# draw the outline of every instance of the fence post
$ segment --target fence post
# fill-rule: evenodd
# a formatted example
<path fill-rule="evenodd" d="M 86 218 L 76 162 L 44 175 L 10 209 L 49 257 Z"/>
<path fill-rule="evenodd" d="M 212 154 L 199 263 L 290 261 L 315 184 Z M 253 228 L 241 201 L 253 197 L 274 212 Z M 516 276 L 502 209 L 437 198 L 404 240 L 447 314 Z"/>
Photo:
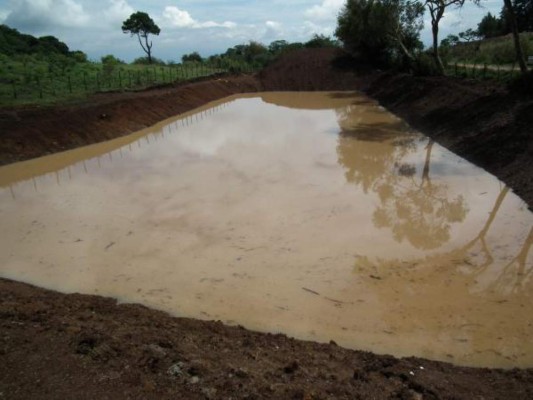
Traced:
<path fill-rule="evenodd" d="M 457 62 L 455 62 L 455 70 L 454 68 L 455 72 L 455 75 L 457 78 L 458 74 L 458 69 Z"/>
<path fill-rule="evenodd" d="M 13 79 L 12 83 L 13 93 L 13 98 L 16 99 L 18 98 L 18 94 L 17 93 L 15 81 Z"/>
<path fill-rule="evenodd" d="M 69 93 L 72 93 L 72 86 L 70 73 L 68 76 L 67 74 L 68 81 Z"/>
<path fill-rule="evenodd" d="M 122 81 L 121 70 L 119 70 L 119 88 L 122 89 Z"/>
<path fill-rule="evenodd" d="M 100 87 L 99 72 L 96 72 L 96 78 L 95 76 L 96 81 L 96 85 L 97 91 L 100 91 Z"/>

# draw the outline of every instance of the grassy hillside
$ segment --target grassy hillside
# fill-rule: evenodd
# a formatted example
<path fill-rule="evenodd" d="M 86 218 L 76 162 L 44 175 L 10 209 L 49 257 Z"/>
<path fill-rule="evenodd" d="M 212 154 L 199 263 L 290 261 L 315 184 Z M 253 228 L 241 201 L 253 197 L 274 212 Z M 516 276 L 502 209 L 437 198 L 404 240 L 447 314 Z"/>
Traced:
<path fill-rule="evenodd" d="M 210 62 L 193 62 L 181 64 L 163 65 L 127 64 L 111 56 L 104 57 L 102 62 L 90 62 L 83 52 L 70 50 L 66 44 L 51 36 L 38 38 L 23 34 L 4 25 L 0 25 L 0 105 L 7 105 L 63 102 L 85 97 L 94 92 L 139 89 L 160 84 L 192 79 L 230 70 L 235 71 L 249 70 L 249 66 L 243 63 L 226 61 Z"/>
<path fill-rule="evenodd" d="M 209 65 L 205 63 L 194 63 L 170 65 L 142 65 L 115 63 L 80 62 L 69 59 L 61 59 L 57 60 L 43 59 L 33 56 L 7 56 L 0 53 L 0 105 L 62 102 L 84 97 L 95 92 L 138 89 L 160 84 L 196 78 L 222 72 L 227 70 L 226 66 Z"/>
<path fill-rule="evenodd" d="M 474 63 L 483 64 L 483 63 L 496 65 L 513 64 L 516 58 L 513 39 L 511 33 L 509 35 L 465 43 L 460 43 L 454 46 L 444 50 L 444 57 L 449 63 L 460 62 Z M 533 56 L 533 32 L 529 32 L 520 34 L 525 57 L 529 55 Z"/>

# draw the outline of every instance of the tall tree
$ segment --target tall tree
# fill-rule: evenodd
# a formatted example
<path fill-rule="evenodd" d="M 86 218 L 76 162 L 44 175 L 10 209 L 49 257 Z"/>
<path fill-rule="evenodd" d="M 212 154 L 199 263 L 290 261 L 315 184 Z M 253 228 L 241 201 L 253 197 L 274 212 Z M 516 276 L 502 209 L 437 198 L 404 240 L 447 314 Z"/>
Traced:
<path fill-rule="evenodd" d="M 488 14 L 484 16 L 480 23 L 478 24 L 477 31 L 480 36 L 485 39 L 499 36 L 504 33 L 504 24 L 502 20 L 493 15 L 489 12 Z"/>
<path fill-rule="evenodd" d="M 533 2 L 530 0 L 511 0 L 511 3 L 516 22 L 517 27 L 519 32 L 533 32 Z M 504 33 L 512 33 L 512 25 L 509 19 L 508 14 L 508 8 L 504 0 L 504 4 L 501 11 L 500 16 L 500 20 L 502 21 Z"/>
<path fill-rule="evenodd" d="M 513 36 L 514 41 L 517 60 L 519 64 L 521 72 L 526 75 L 528 69 L 526 64 L 520 40 L 519 32 L 515 14 L 513 6 L 510 0 L 504 0 L 505 7 L 506 11 L 506 15 L 507 19 L 510 24 Z"/>
<path fill-rule="evenodd" d="M 409 61 L 414 60 L 413 51 L 419 47 L 419 33 L 423 26 L 423 4 L 417 1 L 405 0 L 348 0 L 338 17 L 338 24 L 335 34 L 343 43 L 347 50 L 368 60 L 375 63 L 387 63 L 392 55 L 402 54 Z"/>
<path fill-rule="evenodd" d="M 159 35 L 160 29 L 150 17 L 147 13 L 138 11 L 132 14 L 128 19 L 123 22 L 122 29 L 123 33 L 130 33 L 132 36 L 136 35 L 142 48 L 147 55 L 149 63 L 152 63 L 152 58 L 151 54 L 152 42 L 148 39 L 150 34 Z"/>
<path fill-rule="evenodd" d="M 444 15 L 446 9 L 451 6 L 459 8 L 463 6 L 466 0 L 425 0 L 425 4 L 430 12 L 431 20 L 432 31 L 433 41 L 433 56 L 439 73 L 444 74 L 444 66 L 440 57 L 438 44 L 439 24 L 441 20 Z M 477 4 L 478 4 L 480 0 L 472 0 Z"/>
<path fill-rule="evenodd" d="M 478 31 L 470 28 L 465 31 L 459 33 L 458 36 L 461 40 L 463 40 L 467 42 L 471 42 L 471 41 L 475 40 L 480 37 L 480 35 Z"/>

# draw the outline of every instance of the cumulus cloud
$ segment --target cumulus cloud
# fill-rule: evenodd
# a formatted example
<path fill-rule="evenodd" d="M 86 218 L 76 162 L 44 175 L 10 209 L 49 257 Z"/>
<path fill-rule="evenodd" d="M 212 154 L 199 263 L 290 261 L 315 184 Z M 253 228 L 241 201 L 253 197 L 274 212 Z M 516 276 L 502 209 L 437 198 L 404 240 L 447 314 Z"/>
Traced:
<path fill-rule="evenodd" d="M 6 20 L 7 16 L 11 13 L 7 10 L 1 10 L 0 8 L 0 23 L 2 23 Z"/>
<path fill-rule="evenodd" d="M 81 4 L 73 0 L 19 0 L 14 7 L 5 20 L 5 23 L 10 26 L 16 26 L 27 31 L 32 32 L 40 31 L 49 27 L 83 27 L 87 25 L 89 21 L 89 17 Z"/>
<path fill-rule="evenodd" d="M 189 12 L 182 10 L 177 7 L 173 6 L 166 6 L 163 12 L 163 18 L 165 22 L 170 26 L 180 28 L 191 28 L 195 29 L 204 28 L 215 28 L 215 27 L 232 29 L 238 25 L 235 23 L 230 21 L 226 21 L 222 23 L 219 23 L 212 21 L 201 22 L 196 20 L 191 16 Z"/>
<path fill-rule="evenodd" d="M 109 8 L 103 10 L 105 20 L 111 23 L 118 23 L 123 21 L 128 18 L 131 14 L 136 11 L 130 6 L 126 0 L 110 0 L 110 4 Z"/>
<path fill-rule="evenodd" d="M 336 18 L 338 14 L 345 2 L 345 0 L 322 0 L 322 3 L 305 10 L 304 15 L 308 18 L 314 20 L 332 20 Z"/>
<path fill-rule="evenodd" d="M 271 40 L 275 38 L 279 38 L 283 36 L 284 35 L 284 31 L 281 23 L 274 21 L 266 21 L 265 24 L 266 30 L 263 35 L 265 39 Z"/>

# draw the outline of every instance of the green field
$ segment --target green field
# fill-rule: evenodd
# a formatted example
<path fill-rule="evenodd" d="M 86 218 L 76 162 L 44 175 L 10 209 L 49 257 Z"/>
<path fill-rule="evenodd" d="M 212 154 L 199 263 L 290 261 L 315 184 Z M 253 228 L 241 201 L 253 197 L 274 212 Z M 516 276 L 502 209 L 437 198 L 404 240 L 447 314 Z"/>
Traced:
<path fill-rule="evenodd" d="M 8 57 L 0 54 L 0 105 L 35 104 L 60 103 L 82 99 L 93 93 L 111 91 L 137 90 L 163 84 L 189 80 L 224 72 L 252 72 L 250 66 L 244 63 L 192 63 L 165 65 L 145 65 L 118 63 L 114 64 L 106 64 L 91 62 L 72 62 L 54 63 L 48 60 L 39 60 L 34 57 Z"/>
<path fill-rule="evenodd" d="M 516 59 L 516 55 L 513 38 L 511 34 L 507 35 L 483 40 L 461 43 L 444 50 L 443 57 L 450 63 L 484 64 L 505 66 L 512 66 Z M 533 32 L 520 33 L 522 47 L 525 56 L 533 56 Z"/>

